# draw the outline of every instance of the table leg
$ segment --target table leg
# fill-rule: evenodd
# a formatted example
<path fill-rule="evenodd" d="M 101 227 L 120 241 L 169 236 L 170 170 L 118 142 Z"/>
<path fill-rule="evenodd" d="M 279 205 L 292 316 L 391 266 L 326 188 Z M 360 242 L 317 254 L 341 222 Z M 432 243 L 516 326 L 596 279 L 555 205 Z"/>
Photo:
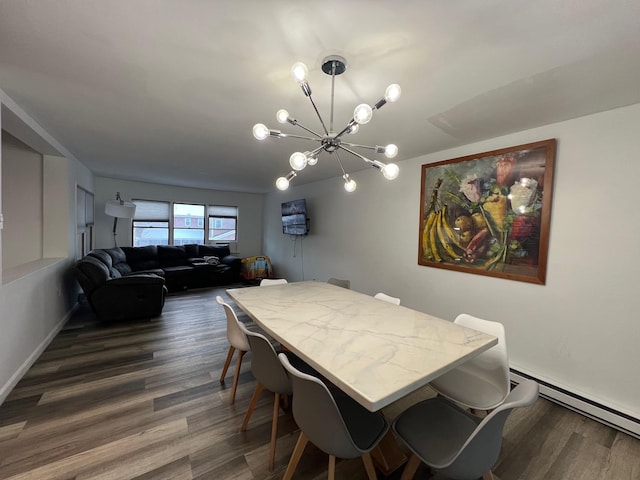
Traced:
<path fill-rule="evenodd" d="M 387 476 L 396 470 L 407 461 L 407 455 L 400 447 L 392 431 L 389 430 L 376 447 L 370 452 L 376 467 L 383 475 Z"/>

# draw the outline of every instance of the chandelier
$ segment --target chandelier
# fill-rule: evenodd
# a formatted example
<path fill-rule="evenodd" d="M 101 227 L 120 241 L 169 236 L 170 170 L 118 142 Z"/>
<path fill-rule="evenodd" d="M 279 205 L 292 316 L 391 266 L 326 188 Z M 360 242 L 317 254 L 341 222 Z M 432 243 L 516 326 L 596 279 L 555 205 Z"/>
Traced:
<path fill-rule="evenodd" d="M 288 123 L 301 128 L 313 136 L 296 135 L 284 133 L 279 130 L 269 129 L 263 124 L 256 124 L 253 128 L 253 134 L 256 139 L 263 140 L 270 137 L 279 138 L 291 137 L 319 142 L 319 146 L 309 151 L 301 152 L 294 152 L 291 156 L 289 162 L 292 169 L 288 174 L 277 179 L 276 187 L 281 190 L 286 190 L 289 186 L 290 181 L 303 169 L 308 165 L 312 166 L 317 164 L 319 155 L 323 151 L 335 156 L 342 173 L 346 192 L 353 192 L 356 188 L 356 183 L 345 170 L 339 155 L 341 150 L 359 158 L 380 171 L 386 179 L 393 180 L 398 176 L 399 168 L 395 163 L 384 163 L 378 160 L 370 160 L 351 148 L 360 148 L 372 150 L 376 153 L 383 154 L 388 158 L 394 158 L 398 152 L 398 147 L 392 143 L 386 146 L 373 146 L 361 145 L 344 141 L 343 135 L 356 133 L 361 125 L 367 124 L 373 116 L 373 111 L 379 109 L 388 102 L 394 102 L 400 97 L 401 91 L 400 86 L 396 84 L 388 85 L 384 97 L 372 106 L 362 103 L 354 109 L 353 118 L 347 122 L 346 126 L 337 133 L 334 129 L 334 93 L 335 77 L 345 72 L 347 65 L 346 61 L 343 57 L 336 55 L 330 55 L 323 60 L 321 68 L 324 73 L 331 76 L 331 107 L 329 129 L 326 125 L 312 98 L 311 89 L 307 80 L 308 69 L 304 63 L 298 62 L 291 67 L 291 75 L 301 87 L 304 94 L 309 99 L 322 126 L 323 133 L 319 133 L 301 124 L 284 109 L 279 110 L 276 114 L 278 122 L 284 124 Z"/>

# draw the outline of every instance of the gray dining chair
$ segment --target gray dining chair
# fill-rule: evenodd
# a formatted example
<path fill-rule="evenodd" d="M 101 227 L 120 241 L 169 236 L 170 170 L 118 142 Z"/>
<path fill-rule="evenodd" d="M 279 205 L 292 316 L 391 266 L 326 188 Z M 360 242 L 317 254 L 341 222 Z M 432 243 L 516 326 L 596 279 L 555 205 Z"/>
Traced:
<path fill-rule="evenodd" d="M 246 414 L 241 427 L 241 431 L 246 431 L 249 422 L 262 391 L 266 389 L 274 393 L 274 398 L 271 433 L 269 460 L 269 471 L 273 471 L 274 465 L 280 402 L 281 396 L 289 396 L 292 392 L 292 386 L 290 378 L 279 359 L 273 346 L 265 336 L 257 332 L 249 331 L 244 325 L 240 324 L 241 329 L 248 339 L 251 352 L 251 369 L 257 383 Z"/>
<path fill-rule="evenodd" d="M 270 279 L 264 278 L 266 279 L 262 279 L 259 286 L 265 286 L 282 284 L 286 284 L 288 283 L 286 279 Z"/>
<path fill-rule="evenodd" d="M 501 404 L 509 393 L 510 389 L 510 383 L 506 336 L 504 327 L 501 323 L 482 319 L 466 314 L 459 314 L 454 323 L 498 337 L 498 344 L 486 351 L 467 361 L 458 367 L 443 374 L 432 381 L 430 385 L 438 394 L 465 406 L 474 411 L 489 411 Z"/>
<path fill-rule="evenodd" d="M 401 480 L 409 480 L 413 478 L 421 462 L 450 479 L 459 480 L 493 479 L 492 468 L 499 457 L 504 425 L 509 414 L 515 408 L 531 406 L 537 399 L 540 387 L 534 380 L 525 380 L 512 390 L 503 403 L 484 418 L 476 416 L 443 397 L 431 398 L 415 404 L 399 415 L 393 423 L 392 427 L 397 436 L 411 450 L 411 455 L 401 476 Z"/>
<path fill-rule="evenodd" d="M 350 280 L 334 278 L 332 277 L 327 280 L 327 283 L 338 286 L 348 289 L 350 289 Z"/>
<path fill-rule="evenodd" d="M 216 300 L 224 309 L 226 315 L 227 325 L 226 333 L 230 346 L 220 378 L 220 383 L 224 383 L 226 375 L 235 351 L 238 350 L 238 358 L 233 383 L 230 403 L 234 404 L 242 361 L 245 354 L 250 349 L 247 337 L 240 327 L 240 322 L 231 306 L 227 304 L 221 296 L 217 296 Z"/>
<path fill-rule="evenodd" d="M 321 450 L 329 455 L 328 480 L 335 480 L 335 458 L 362 458 L 369 480 L 375 480 L 377 477 L 370 453 L 378 444 L 390 427 L 381 412 L 370 412 L 344 393 L 336 391 L 332 394 L 324 383 L 317 377 L 304 373 L 292 366 L 286 355 L 279 354 L 280 361 L 291 377 L 293 389 L 292 409 L 294 418 L 301 431 L 283 478 L 285 480 L 291 479 L 306 446 L 309 441 Z"/>
<path fill-rule="evenodd" d="M 374 295 L 374 298 L 391 303 L 396 305 L 400 305 L 400 300 L 399 298 L 390 296 L 382 292 L 379 292 Z"/>

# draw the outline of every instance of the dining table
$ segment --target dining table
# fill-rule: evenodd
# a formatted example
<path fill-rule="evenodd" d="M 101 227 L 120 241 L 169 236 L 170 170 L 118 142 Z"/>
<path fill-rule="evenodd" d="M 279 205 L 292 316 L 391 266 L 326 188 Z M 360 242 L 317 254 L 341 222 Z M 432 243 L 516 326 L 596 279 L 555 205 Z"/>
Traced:
<path fill-rule="evenodd" d="M 393 304 L 353 290 L 318 281 L 301 281 L 274 285 L 226 289 L 227 294 L 255 323 L 284 347 L 299 356 L 329 381 L 370 411 L 378 411 L 426 385 L 433 379 L 497 344 L 496 337 L 405 306 Z M 372 453 L 374 464 L 387 476 L 405 462 L 407 457 L 389 431 Z"/>
<path fill-rule="evenodd" d="M 263 287 L 232 288 L 226 291 L 230 298 L 261 328 L 281 344 L 307 362 L 328 380 L 370 411 L 377 411 L 423 386 L 440 375 L 497 344 L 497 338 L 414 309 L 385 302 L 368 295 L 320 281 L 301 281 Z"/>

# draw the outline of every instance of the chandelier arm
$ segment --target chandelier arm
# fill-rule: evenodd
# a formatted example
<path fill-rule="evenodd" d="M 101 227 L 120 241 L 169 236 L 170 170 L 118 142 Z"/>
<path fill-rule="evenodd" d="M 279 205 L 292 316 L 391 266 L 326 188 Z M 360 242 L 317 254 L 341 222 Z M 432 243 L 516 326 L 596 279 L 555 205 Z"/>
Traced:
<path fill-rule="evenodd" d="M 354 151 L 344 146 L 346 144 L 341 144 L 340 147 L 341 148 L 346 151 L 359 158 L 368 163 L 373 163 L 373 161 Z"/>
<path fill-rule="evenodd" d="M 343 142 L 342 141 L 341 146 L 347 145 L 345 146 L 362 148 L 373 150 L 376 151 L 377 149 L 377 147 L 376 146 L 372 146 L 357 144 Z"/>
<path fill-rule="evenodd" d="M 337 149 L 336 151 L 332 152 L 336 154 L 336 158 L 339 165 L 341 169 L 343 175 L 346 175 L 346 171 L 344 170 L 343 165 L 341 161 Z"/>
<path fill-rule="evenodd" d="M 324 136 L 312 130 L 301 124 L 296 120 L 295 123 L 293 123 L 291 124 L 297 126 L 310 133 L 314 135 L 320 139 Z"/>
<path fill-rule="evenodd" d="M 280 136 L 282 138 L 289 137 L 293 138 L 309 140 L 316 141 L 322 141 L 322 138 L 317 138 L 299 135 L 281 133 Z"/>
<path fill-rule="evenodd" d="M 339 138 L 344 134 L 347 132 L 356 124 L 355 119 L 352 118 L 347 124 L 345 128 L 337 134 L 336 134 L 334 138 Z"/>
<path fill-rule="evenodd" d="M 314 109 L 319 120 L 322 125 L 325 135 L 328 135 L 329 133 L 321 116 L 315 104 L 311 95 L 307 95 Z"/>

